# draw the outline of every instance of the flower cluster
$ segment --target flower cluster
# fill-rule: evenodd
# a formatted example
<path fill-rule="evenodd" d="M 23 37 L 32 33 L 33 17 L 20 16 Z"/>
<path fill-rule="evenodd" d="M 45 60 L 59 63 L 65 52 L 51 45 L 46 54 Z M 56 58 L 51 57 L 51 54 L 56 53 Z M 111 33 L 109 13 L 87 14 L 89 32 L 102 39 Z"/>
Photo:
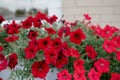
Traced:
<path fill-rule="evenodd" d="M 50 70 L 55 68 L 59 71 L 57 75 L 58 80 L 112 80 L 119 80 L 120 78 L 120 29 L 117 28 L 113 26 L 107 25 L 103 28 L 97 25 L 92 25 L 91 20 L 92 19 L 88 14 L 84 14 L 84 18 L 83 21 L 76 21 L 72 23 L 64 20 L 61 20 L 57 22 L 57 17 L 54 15 L 50 17 L 49 17 L 45 14 L 38 12 L 36 16 L 34 17 L 31 16 L 24 20 L 19 23 L 19 24 L 14 21 L 1 27 L 0 28 L 0 72 L 5 69 L 9 67 L 12 71 L 14 74 L 15 72 L 17 76 L 21 75 L 21 77 L 27 77 L 31 76 L 35 78 L 45 79 L 45 78 Z M 21 70 L 15 68 L 18 64 L 23 68 Z M 4 19 L 1 15 L 0 18 L 0 23 L 5 20 Z M 13 73 L 12 75 L 15 77 Z"/>

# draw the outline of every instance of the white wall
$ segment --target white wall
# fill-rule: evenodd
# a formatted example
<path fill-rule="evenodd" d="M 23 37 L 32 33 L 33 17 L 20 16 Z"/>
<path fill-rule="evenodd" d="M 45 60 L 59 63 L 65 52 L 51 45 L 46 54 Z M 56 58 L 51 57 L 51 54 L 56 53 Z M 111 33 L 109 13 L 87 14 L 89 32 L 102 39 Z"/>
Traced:
<path fill-rule="evenodd" d="M 73 21 L 77 19 L 81 20 L 82 18 L 83 20 L 83 14 L 85 13 L 89 13 L 92 17 L 92 19 L 93 23 L 97 23 L 103 26 L 103 25 L 107 24 L 114 25 L 117 27 L 120 27 L 120 0 L 62 0 L 62 11 L 65 16 L 65 19 L 68 19 L 69 21 Z"/>
<path fill-rule="evenodd" d="M 60 18 L 61 18 L 62 12 L 62 8 L 61 10 L 62 4 L 62 0 L 49 0 L 48 3 L 48 12 L 49 16 L 54 14 L 58 16 Z"/>

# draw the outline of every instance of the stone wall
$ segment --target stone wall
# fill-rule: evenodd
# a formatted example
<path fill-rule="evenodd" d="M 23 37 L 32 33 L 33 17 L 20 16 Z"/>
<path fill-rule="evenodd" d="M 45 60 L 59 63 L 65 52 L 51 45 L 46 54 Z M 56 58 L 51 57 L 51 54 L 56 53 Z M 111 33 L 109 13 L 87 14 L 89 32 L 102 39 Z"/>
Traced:
<path fill-rule="evenodd" d="M 62 14 L 66 15 L 64 17 L 64 18 L 70 21 L 78 20 L 82 20 L 83 18 L 83 14 L 86 13 L 90 14 L 92 17 L 92 22 L 96 24 L 99 24 L 103 26 L 107 24 L 113 25 L 117 27 L 120 27 L 120 0 L 62 0 Z"/>

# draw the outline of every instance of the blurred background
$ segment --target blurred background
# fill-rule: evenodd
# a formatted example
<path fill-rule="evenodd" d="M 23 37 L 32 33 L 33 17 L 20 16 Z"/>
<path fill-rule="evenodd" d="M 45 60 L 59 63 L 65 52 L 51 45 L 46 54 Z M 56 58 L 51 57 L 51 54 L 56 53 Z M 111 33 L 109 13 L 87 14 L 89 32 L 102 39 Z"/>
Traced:
<path fill-rule="evenodd" d="M 34 15 L 32 16 L 36 15 L 37 12 L 40 11 L 49 15 L 56 14 L 59 18 L 61 15 L 61 6 L 62 6 L 61 2 L 62 4 L 61 0 L 0 0 L 0 15 L 4 16 L 7 20 L 11 20 L 13 19 L 20 20 L 25 18 L 30 15 Z"/>
<path fill-rule="evenodd" d="M 55 14 L 60 18 L 63 14 L 65 19 L 69 21 L 81 20 L 83 19 L 83 15 L 84 13 L 88 13 L 92 18 L 92 22 L 96 24 L 99 24 L 103 26 L 107 24 L 117 26 L 115 27 L 120 27 L 120 0 L 0 0 L 0 15 L 2 15 L 8 20 L 15 19 L 17 20 L 21 20 L 25 18 L 30 15 L 34 15 L 39 11 L 41 11 L 49 15 L 49 16 Z"/>

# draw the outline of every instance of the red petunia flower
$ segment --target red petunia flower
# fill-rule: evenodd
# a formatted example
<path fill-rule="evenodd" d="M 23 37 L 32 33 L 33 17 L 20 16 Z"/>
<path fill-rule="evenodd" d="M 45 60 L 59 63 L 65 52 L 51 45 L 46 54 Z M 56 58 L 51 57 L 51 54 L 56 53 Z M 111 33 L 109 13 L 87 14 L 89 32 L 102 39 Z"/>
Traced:
<path fill-rule="evenodd" d="M 114 43 L 115 48 L 119 48 L 120 46 L 120 36 L 116 36 L 112 38 L 112 40 Z"/>
<path fill-rule="evenodd" d="M 54 15 L 52 17 L 48 18 L 48 21 L 46 21 L 52 25 L 55 21 L 56 22 L 58 18 L 58 17 Z"/>
<path fill-rule="evenodd" d="M 107 39 L 108 38 L 112 37 L 114 33 L 118 31 L 118 29 L 117 29 L 113 26 L 106 25 L 104 29 L 101 29 L 101 35 L 102 37 Z"/>
<path fill-rule="evenodd" d="M 59 31 L 58 32 L 58 36 L 61 37 L 66 36 L 70 34 L 70 28 L 66 26 L 67 27 L 61 27 Z"/>
<path fill-rule="evenodd" d="M 10 42 L 16 42 L 14 41 L 18 40 L 19 37 L 14 35 L 10 36 L 4 39 L 5 41 Z"/>
<path fill-rule="evenodd" d="M 28 29 L 32 26 L 32 22 L 33 20 L 32 16 L 31 16 L 26 19 L 27 20 L 22 21 L 22 28 Z"/>
<path fill-rule="evenodd" d="M 65 69 L 63 70 L 58 73 L 57 74 L 58 80 L 72 80 L 72 75 L 68 72 L 69 71 Z"/>
<path fill-rule="evenodd" d="M 84 61 L 82 60 L 77 59 L 76 61 L 75 59 L 74 65 L 74 69 L 79 71 L 80 70 L 84 70 Z"/>
<path fill-rule="evenodd" d="M 110 68 L 109 69 L 110 64 L 111 63 L 107 60 L 103 58 L 98 59 L 94 64 L 95 69 L 96 68 L 98 72 L 102 73 L 106 73 L 109 72 Z"/>
<path fill-rule="evenodd" d="M 39 50 L 38 45 L 38 43 L 39 45 L 38 40 L 34 39 L 28 42 L 29 45 L 27 46 L 31 46 L 37 49 L 37 52 Z"/>
<path fill-rule="evenodd" d="M 79 51 L 73 48 L 69 48 L 70 53 L 69 51 L 71 57 L 78 58 L 80 57 L 80 53 L 78 52 Z"/>
<path fill-rule="evenodd" d="M 38 45 L 39 48 L 44 50 L 51 47 L 52 46 L 52 42 L 50 37 L 47 37 L 43 38 L 41 40 L 41 37 L 38 41 L 39 44 Z"/>
<path fill-rule="evenodd" d="M 8 65 L 11 69 L 15 68 L 15 67 L 18 63 L 18 58 L 16 53 L 11 53 L 13 54 L 9 55 L 9 61 Z"/>
<path fill-rule="evenodd" d="M 70 50 L 68 49 L 63 49 L 63 55 L 67 57 L 71 57 L 72 56 Z"/>
<path fill-rule="evenodd" d="M 47 15 L 43 13 L 39 12 L 38 12 L 35 17 L 37 20 L 44 20 L 48 21 Z"/>
<path fill-rule="evenodd" d="M 47 50 L 44 51 L 45 60 L 47 64 L 52 64 L 56 63 L 58 53 L 57 55 L 57 53 L 55 49 L 53 48 L 55 47 L 51 48 Z"/>
<path fill-rule="evenodd" d="M 63 50 L 59 50 L 58 53 L 57 59 L 55 64 L 53 65 L 57 68 L 61 68 L 65 66 L 68 62 L 68 58 L 64 55 L 63 54 Z"/>
<path fill-rule="evenodd" d="M 35 17 L 34 19 L 33 17 L 33 23 L 34 27 L 41 28 L 42 27 L 42 23 L 41 20 Z"/>
<path fill-rule="evenodd" d="M 120 51 L 116 51 L 116 58 L 119 62 L 120 60 Z"/>
<path fill-rule="evenodd" d="M 0 17 L 0 24 L 5 20 L 1 15 Z"/>
<path fill-rule="evenodd" d="M 46 30 L 48 34 L 56 34 L 56 32 L 53 28 L 49 27 L 51 28 L 45 28 L 45 30 Z"/>
<path fill-rule="evenodd" d="M 43 60 L 44 61 L 37 61 L 33 63 L 31 68 L 32 72 L 32 75 L 36 78 L 40 78 L 44 79 L 49 71 L 49 67 L 47 63 Z"/>
<path fill-rule="evenodd" d="M 28 42 L 29 46 L 38 46 L 38 40 L 34 39 L 32 40 L 31 40 Z"/>
<path fill-rule="evenodd" d="M 82 39 L 83 41 L 86 37 L 82 30 L 80 29 L 78 29 L 70 33 L 70 41 L 76 44 L 80 44 L 82 41 Z"/>
<path fill-rule="evenodd" d="M 105 51 L 111 54 L 111 53 L 115 51 L 115 46 L 113 41 L 111 40 L 105 40 L 102 46 Z"/>
<path fill-rule="evenodd" d="M 28 36 L 29 39 L 34 39 L 38 36 L 38 32 L 33 30 L 30 30 Z"/>
<path fill-rule="evenodd" d="M 91 31 L 92 29 L 95 33 L 96 34 L 99 36 L 102 36 L 102 32 L 101 34 L 102 30 L 100 25 L 92 25 L 91 27 Z"/>
<path fill-rule="evenodd" d="M 1 52 L 3 49 L 3 48 L 0 44 L 0 54 Z"/>
<path fill-rule="evenodd" d="M 15 34 L 19 33 L 19 30 L 21 26 L 18 24 L 17 25 L 15 21 L 14 21 L 10 24 L 8 24 L 4 27 L 6 28 L 6 32 L 9 34 Z"/>
<path fill-rule="evenodd" d="M 62 44 L 60 49 L 64 51 L 69 49 L 68 44 L 65 40 Z"/>
<path fill-rule="evenodd" d="M 90 18 L 89 14 L 84 14 L 85 19 L 87 20 L 91 20 L 91 16 Z"/>
<path fill-rule="evenodd" d="M 100 80 L 101 74 L 102 73 L 100 73 L 94 70 L 96 69 L 92 68 L 88 74 L 88 76 L 89 80 Z"/>
<path fill-rule="evenodd" d="M 59 50 L 61 48 L 62 42 L 60 38 L 56 38 L 51 42 L 53 42 L 52 46 L 57 50 Z"/>
<path fill-rule="evenodd" d="M 85 76 L 85 71 L 83 70 L 74 70 L 74 72 L 73 76 L 74 80 L 87 80 Z"/>
<path fill-rule="evenodd" d="M 86 52 L 89 58 L 94 59 L 96 58 L 97 54 L 97 53 L 92 46 L 88 46 L 87 44 L 86 48 Z"/>
<path fill-rule="evenodd" d="M 68 46 L 67 42 L 63 42 L 61 46 L 60 45 L 60 49 L 58 49 L 58 51 L 61 50 L 61 52 L 62 52 L 64 56 L 69 57 L 71 56 L 71 53 Z"/>
<path fill-rule="evenodd" d="M 103 29 L 98 25 L 99 26 L 92 26 L 92 28 L 95 32 L 97 34 L 103 38 L 106 38 L 107 39 L 113 36 L 115 33 L 116 32 L 119 30 L 113 26 L 106 25 Z"/>
<path fill-rule="evenodd" d="M 0 54 L 0 71 L 4 70 L 5 68 L 6 70 L 7 64 L 8 66 L 7 60 L 3 54 L 1 52 Z"/>
<path fill-rule="evenodd" d="M 112 73 L 111 76 L 110 80 L 120 80 L 120 74 L 116 73 Z"/>
<path fill-rule="evenodd" d="M 25 51 L 25 58 L 27 59 L 31 59 L 35 57 L 37 53 L 37 49 L 38 51 L 37 47 L 31 46 L 27 46 L 29 47 L 26 47 L 24 51 Z"/>

